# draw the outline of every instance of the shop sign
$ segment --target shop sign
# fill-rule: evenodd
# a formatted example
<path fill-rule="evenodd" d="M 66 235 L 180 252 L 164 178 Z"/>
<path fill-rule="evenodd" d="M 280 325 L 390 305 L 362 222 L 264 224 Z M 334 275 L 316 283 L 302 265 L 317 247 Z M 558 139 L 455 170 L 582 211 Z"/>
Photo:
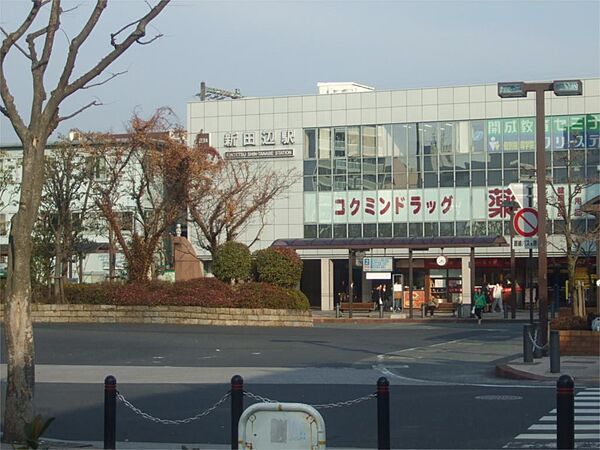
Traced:
<path fill-rule="evenodd" d="M 538 241 L 537 237 L 533 237 L 529 238 L 514 238 L 513 241 L 513 248 L 517 251 L 521 249 L 537 249 L 538 247 Z"/>
<path fill-rule="evenodd" d="M 279 135 L 279 142 L 277 142 L 276 134 L 274 130 L 265 130 L 260 132 L 260 133 L 252 131 L 248 132 L 229 132 L 224 134 L 223 141 L 223 146 L 229 148 L 241 146 L 245 147 L 252 146 L 273 146 L 278 144 L 287 145 L 291 145 L 295 144 L 295 131 L 287 129 L 288 130 L 282 130 Z"/>
<path fill-rule="evenodd" d="M 249 159 L 282 158 L 287 158 L 294 157 L 294 149 L 287 148 L 289 149 L 256 150 L 240 151 L 235 151 L 225 152 L 224 155 L 226 159 Z"/>
<path fill-rule="evenodd" d="M 364 257 L 363 260 L 363 271 L 368 272 L 393 272 L 393 257 Z"/>

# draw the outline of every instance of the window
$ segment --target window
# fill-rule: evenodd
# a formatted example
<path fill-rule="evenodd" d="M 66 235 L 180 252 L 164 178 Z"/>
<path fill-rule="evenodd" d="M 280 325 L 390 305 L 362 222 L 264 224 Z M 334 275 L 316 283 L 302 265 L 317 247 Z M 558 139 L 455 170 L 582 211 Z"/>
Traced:
<path fill-rule="evenodd" d="M 7 235 L 8 230 L 7 215 L 5 214 L 0 214 L 0 236 L 3 236 Z"/>
<path fill-rule="evenodd" d="M 381 237 L 392 237 L 392 224 L 390 223 L 380 223 L 378 226 L 378 236 Z"/>
<path fill-rule="evenodd" d="M 319 150 L 318 148 L 319 155 L 319 159 L 331 159 L 331 130 L 328 128 L 320 128 L 319 131 Z"/>
<path fill-rule="evenodd" d="M 432 223 L 425 223 L 425 236 L 428 237 L 435 237 L 439 235 L 438 230 L 438 225 L 437 221 Z"/>
<path fill-rule="evenodd" d="M 308 129 L 304 131 L 304 159 L 312 159 L 316 158 L 316 133 L 314 129 Z"/>
<path fill-rule="evenodd" d="M 132 211 L 122 211 L 117 213 L 117 220 L 122 231 L 133 231 L 133 223 L 134 215 Z"/>
<path fill-rule="evenodd" d="M 347 144 L 348 154 L 349 157 L 360 157 L 361 154 L 360 149 L 360 127 L 348 127 L 346 133 Z"/>
<path fill-rule="evenodd" d="M 439 129 L 440 137 L 440 153 L 445 154 L 449 154 L 454 152 L 454 148 L 457 148 L 456 129 L 455 124 L 450 122 L 440 123 Z"/>
<path fill-rule="evenodd" d="M 423 224 L 421 223 L 410 223 L 409 226 L 409 237 L 423 237 Z"/>
<path fill-rule="evenodd" d="M 346 132 L 344 128 L 334 128 L 334 157 L 346 157 Z"/>
<path fill-rule="evenodd" d="M 394 223 L 393 226 L 393 236 L 396 237 L 406 237 L 407 235 L 407 228 L 408 228 L 406 223 Z"/>
<path fill-rule="evenodd" d="M 350 238 L 354 238 L 361 237 L 362 235 L 362 228 L 361 224 L 348 224 L 348 237 Z"/>
<path fill-rule="evenodd" d="M 363 237 L 368 237 L 372 238 L 377 237 L 377 224 L 363 224 Z"/>
<path fill-rule="evenodd" d="M 485 122 L 481 120 L 477 121 L 470 121 L 470 151 L 473 153 L 483 153 L 486 147 L 485 144 Z"/>
<path fill-rule="evenodd" d="M 319 224 L 318 228 L 319 232 L 319 238 L 332 238 L 332 225 L 330 224 Z"/>
<path fill-rule="evenodd" d="M 376 130 L 375 126 L 362 126 L 362 150 L 363 156 L 368 157 L 372 157 L 376 156 Z"/>
<path fill-rule="evenodd" d="M 333 237 L 336 238 L 346 238 L 347 236 L 347 228 L 346 224 L 334 224 L 333 229 Z"/>
<path fill-rule="evenodd" d="M 421 147 L 423 155 L 436 155 L 438 152 L 438 132 L 439 124 L 434 122 L 435 123 L 425 123 L 421 125 L 419 129 L 421 132 Z"/>
<path fill-rule="evenodd" d="M 317 225 L 304 225 L 304 238 L 317 238 Z"/>

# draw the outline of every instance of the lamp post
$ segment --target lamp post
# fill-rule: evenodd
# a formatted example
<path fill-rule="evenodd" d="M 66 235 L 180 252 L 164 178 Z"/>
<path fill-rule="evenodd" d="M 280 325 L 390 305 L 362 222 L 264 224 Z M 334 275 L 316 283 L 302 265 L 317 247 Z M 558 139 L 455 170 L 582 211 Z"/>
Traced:
<path fill-rule="evenodd" d="M 511 316 L 512 320 L 516 318 L 516 309 L 517 305 L 516 294 L 516 272 L 515 261 L 514 238 L 515 234 L 514 225 L 514 215 L 515 209 L 520 205 L 515 201 L 503 201 L 502 207 L 509 208 L 510 218 L 510 254 L 511 276 L 511 289 L 510 296 Z M 508 319 L 508 312 L 505 307 L 504 317 Z"/>
<path fill-rule="evenodd" d="M 582 95 L 582 80 L 559 80 L 558 81 L 529 83 L 521 82 L 504 82 L 498 83 L 498 95 L 502 98 L 515 98 L 526 97 L 528 92 L 534 92 L 536 96 L 536 167 L 538 223 L 538 289 L 539 295 L 540 346 L 545 347 L 548 337 L 548 304 L 547 253 L 547 239 L 546 224 L 547 220 L 546 183 L 545 127 L 545 91 L 552 91 L 558 96 Z"/>

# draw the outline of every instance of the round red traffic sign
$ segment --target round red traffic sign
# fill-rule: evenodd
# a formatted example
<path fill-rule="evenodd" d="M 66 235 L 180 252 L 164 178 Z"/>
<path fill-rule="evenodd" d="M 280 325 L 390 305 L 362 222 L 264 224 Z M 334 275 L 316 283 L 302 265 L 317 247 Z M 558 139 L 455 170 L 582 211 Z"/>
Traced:
<path fill-rule="evenodd" d="M 536 235 L 538 231 L 538 217 L 537 210 L 527 207 L 519 210 L 515 213 L 513 221 L 513 225 L 515 230 L 520 236 L 527 237 L 531 237 Z"/>

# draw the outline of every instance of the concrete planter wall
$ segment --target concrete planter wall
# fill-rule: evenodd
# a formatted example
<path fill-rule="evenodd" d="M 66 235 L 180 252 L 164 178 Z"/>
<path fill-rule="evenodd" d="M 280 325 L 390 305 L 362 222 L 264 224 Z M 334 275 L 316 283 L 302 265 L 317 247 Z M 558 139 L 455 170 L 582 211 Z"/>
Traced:
<path fill-rule="evenodd" d="M 42 323 L 54 322 L 65 323 L 147 323 L 234 326 L 302 327 L 313 327 L 311 311 L 264 309 L 210 308 L 187 306 L 125 306 L 103 305 L 67 305 L 33 304 L 32 309 L 33 322 Z M 0 305 L 0 319 L 4 320 L 4 305 Z"/>
<path fill-rule="evenodd" d="M 558 330 L 560 339 L 560 355 L 600 356 L 600 332 L 597 332 L 589 330 Z"/>

